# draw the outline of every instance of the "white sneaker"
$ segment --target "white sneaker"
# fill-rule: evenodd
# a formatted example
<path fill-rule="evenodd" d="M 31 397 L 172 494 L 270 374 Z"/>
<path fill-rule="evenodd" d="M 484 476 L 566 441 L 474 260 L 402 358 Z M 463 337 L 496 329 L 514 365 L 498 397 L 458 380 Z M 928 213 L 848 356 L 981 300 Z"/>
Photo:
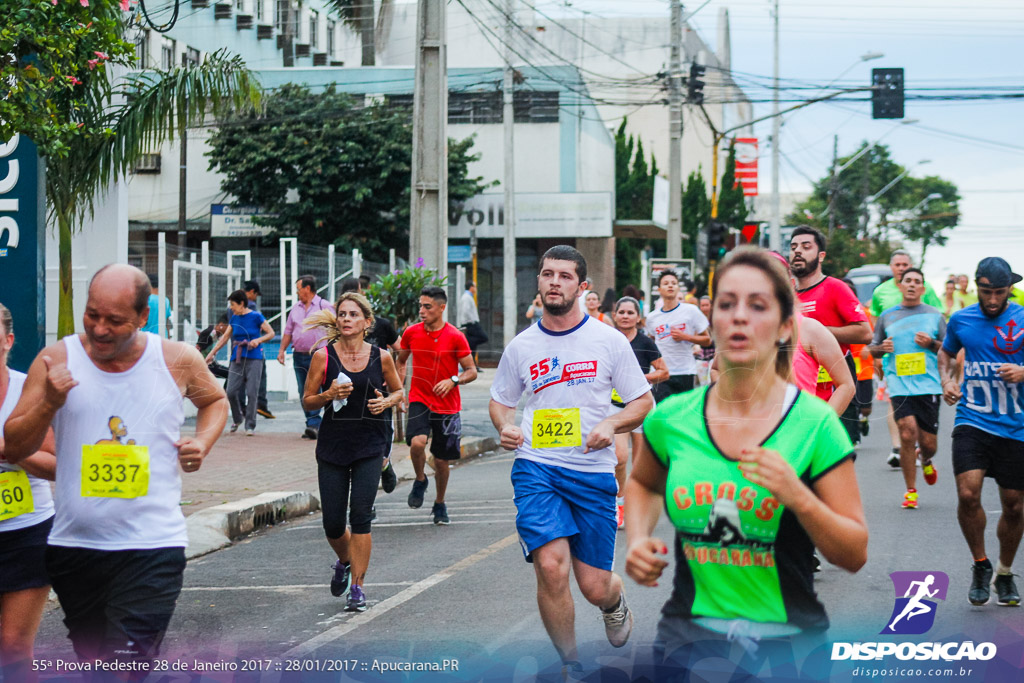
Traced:
<path fill-rule="evenodd" d="M 254 436 L 254 430 L 246 430 L 245 432 L 246 436 L 250 437 Z"/>
<path fill-rule="evenodd" d="M 895 468 L 900 468 L 901 464 L 899 451 L 892 451 L 887 457 L 886 462 L 890 467 Z"/>
<path fill-rule="evenodd" d="M 633 626 L 633 616 L 626 603 L 624 593 L 620 593 L 620 601 L 617 607 L 611 612 L 601 612 L 605 625 L 606 635 L 610 644 L 617 648 L 624 646 L 628 640 Z"/>

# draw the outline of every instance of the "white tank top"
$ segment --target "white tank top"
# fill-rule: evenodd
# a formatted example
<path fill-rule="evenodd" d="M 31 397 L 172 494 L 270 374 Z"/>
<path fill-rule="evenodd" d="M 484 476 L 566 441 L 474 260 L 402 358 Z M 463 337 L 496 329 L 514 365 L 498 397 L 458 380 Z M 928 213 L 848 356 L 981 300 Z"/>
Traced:
<path fill-rule="evenodd" d="M 12 531 L 25 528 L 41 523 L 54 515 L 54 508 L 53 499 L 49 482 L 29 474 L 28 478 L 31 488 L 34 511 L 0 521 L 0 532 Z M 9 369 L 9 383 L 6 396 L 0 407 L 0 432 L 13 411 L 20 398 L 26 378 L 26 374 Z M 9 471 L 21 471 L 22 467 L 9 463 L 0 455 L 0 472 Z"/>
<path fill-rule="evenodd" d="M 146 349 L 137 363 L 126 372 L 112 373 L 98 369 L 87 355 L 78 335 L 70 335 L 63 339 L 67 352 L 67 368 L 78 383 L 69 393 L 66 403 L 57 413 L 53 422 L 57 446 L 56 518 L 49 539 L 50 545 L 107 550 L 147 549 L 187 546 L 187 534 L 184 516 L 180 509 L 181 484 L 176 443 L 184 420 L 182 395 L 166 366 L 160 339 L 154 333 L 139 333 L 145 335 Z M 147 494 L 134 498 L 82 497 L 83 445 L 92 445 L 102 441 L 148 447 L 150 477 Z"/>

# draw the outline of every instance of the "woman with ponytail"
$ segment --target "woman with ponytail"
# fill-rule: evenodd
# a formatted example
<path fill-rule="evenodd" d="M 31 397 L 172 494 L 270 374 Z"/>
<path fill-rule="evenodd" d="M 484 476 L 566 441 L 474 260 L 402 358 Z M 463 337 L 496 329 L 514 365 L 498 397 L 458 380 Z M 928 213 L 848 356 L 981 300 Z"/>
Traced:
<path fill-rule="evenodd" d="M 341 295 L 333 310 L 320 311 L 307 319 L 305 326 L 323 331 L 327 346 L 314 353 L 304 389 L 303 407 L 307 410 L 325 409 L 316 446 L 316 453 L 324 528 L 329 543 L 337 556 L 331 586 L 331 593 L 338 598 L 349 591 L 345 611 L 364 612 L 367 607 L 363 586 L 372 548 L 370 531 L 373 505 L 381 475 L 381 466 L 391 447 L 388 428 L 391 418 L 391 409 L 401 403 L 404 391 L 391 355 L 365 340 L 366 332 L 373 326 L 374 318 L 369 302 L 361 293 L 348 292 Z"/>

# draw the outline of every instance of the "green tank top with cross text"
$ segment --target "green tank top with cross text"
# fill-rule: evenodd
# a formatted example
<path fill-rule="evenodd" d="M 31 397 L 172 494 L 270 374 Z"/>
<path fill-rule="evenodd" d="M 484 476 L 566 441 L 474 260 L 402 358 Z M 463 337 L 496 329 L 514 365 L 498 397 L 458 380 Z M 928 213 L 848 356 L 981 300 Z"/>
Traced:
<path fill-rule="evenodd" d="M 676 531 L 675 549 L 676 567 L 672 596 L 663 610 L 665 615 L 692 618 L 704 617 L 788 624 L 804 630 L 825 630 L 830 622 L 814 591 L 812 573 L 813 544 L 794 514 L 778 502 L 767 489 L 745 479 L 736 461 L 722 454 L 707 427 L 706 399 L 709 386 L 664 400 L 644 421 L 643 432 L 656 458 L 667 468 L 665 506 Z M 781 454 L 808 487 L 854 454 L 852 445 L 837 415 L 825 402 L 790 385 L 779 425 L 760 445 Z"/>

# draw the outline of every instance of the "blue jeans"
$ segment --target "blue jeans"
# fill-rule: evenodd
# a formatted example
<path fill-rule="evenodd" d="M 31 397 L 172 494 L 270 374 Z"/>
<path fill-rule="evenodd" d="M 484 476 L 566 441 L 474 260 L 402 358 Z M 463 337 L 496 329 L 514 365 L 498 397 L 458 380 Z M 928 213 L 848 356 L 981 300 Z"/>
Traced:
<path fill-rule="evenodd" d="M 300 396 L 304 394 L 304 389 L 312 357 L 312 354 L 306 354 L 293 352 L 293 368 L 297 380 Z M 307 427 L 311 427 L 318 430 L 322 420 L 320 410 L 310 411 L 304 409 Z"/>

